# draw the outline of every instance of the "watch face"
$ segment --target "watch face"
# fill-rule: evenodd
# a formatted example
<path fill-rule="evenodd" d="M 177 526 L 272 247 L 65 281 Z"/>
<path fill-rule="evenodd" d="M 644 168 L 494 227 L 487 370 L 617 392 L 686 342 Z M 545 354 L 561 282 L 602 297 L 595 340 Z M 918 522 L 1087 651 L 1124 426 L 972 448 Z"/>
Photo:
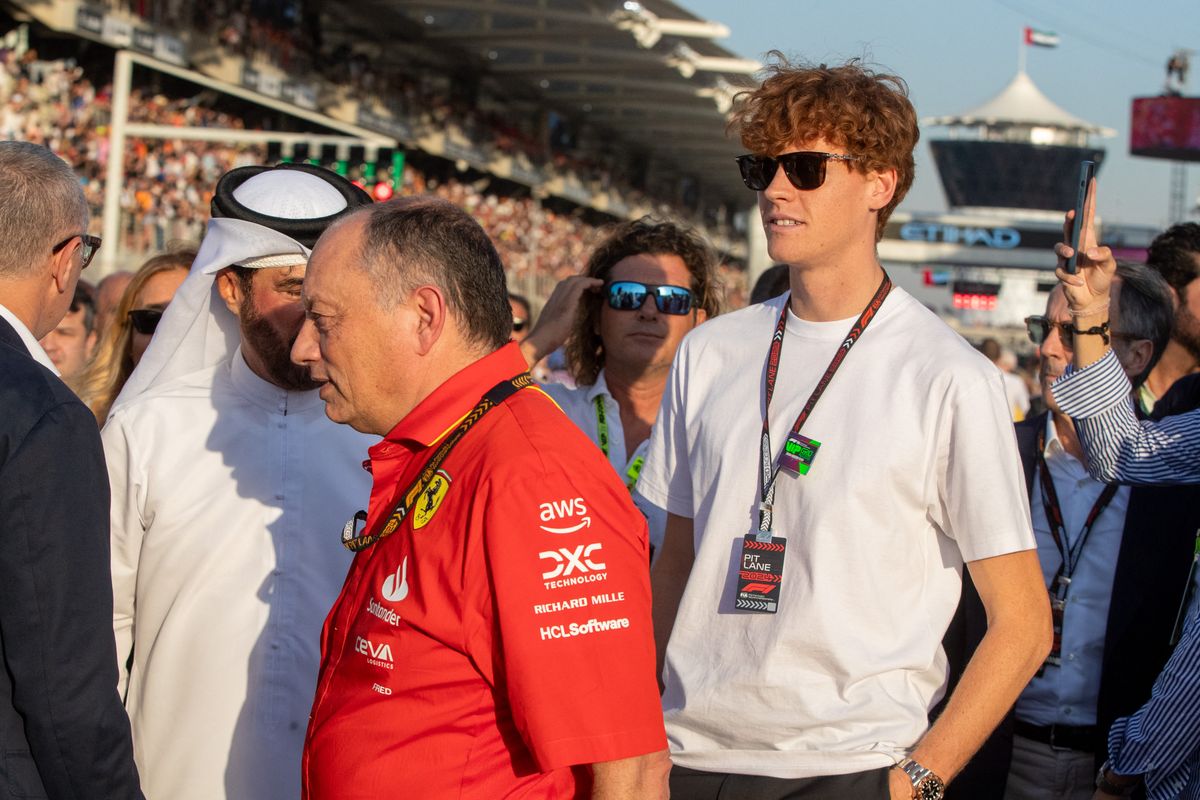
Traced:
<path fill-rule="evenodd" d="M 917 790 L 917 797 L 921 800 L 943 800 L 944 796 L 944 785 L 940 779 L 933 775 L 929 775 L 922 781 Z"/>

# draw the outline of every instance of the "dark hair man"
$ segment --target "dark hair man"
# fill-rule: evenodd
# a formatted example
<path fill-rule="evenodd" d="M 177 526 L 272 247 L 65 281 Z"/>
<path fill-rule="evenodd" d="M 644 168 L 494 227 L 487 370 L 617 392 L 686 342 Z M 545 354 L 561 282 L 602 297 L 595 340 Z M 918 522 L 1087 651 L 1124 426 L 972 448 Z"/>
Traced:
<path fill-rule="evenodd" d="M 114 620 L 121 677 L 144 784 L 150 797 L 177 800 L 293 800 L 298 796 L 303 735 L 317 677 L 320 626 L 343 580 L 349 557 L 336 543 L 336 530 L 370 485 L 359 464 L 368 439 L 327 421 L 309 373 L 290 362 L 289 351 L 303 321 L 300 293 L 310 249 L 330 222 L 371 201 L 367 194 L 331 171 L 310 165 L 240 166 L 218 180 L 206 235 L 189 273 L 164 311 L 149 345 L 118 396 L 102 433 L 112 485 Z"/>
<path fill-rule="evenodd" d="M 749 303 L 754 304 L 764 302 L 787 292 L 789 288 L 789 267 L 785 264 L 775 264 L 765 270 L 757 279 L 751 291 Z"/>
<path fill-rule="evenodd" d="M 576 388 L 550 382 L 542 386 L 577 426 L 599 447 L 632 493 L 635 488 L 673 359 L 683 337 L 699 324 L 719 313 L 720 292 L 716 277 L 716 256 L 704 240 L 691 228 L 647 218 L 617 224 L 591 255 L 582 276 L 567 278 L 553 294 L 539 324 L 522 348 L 530 364 L 565 341 Z M 652 554 L 661 548 L 667 513 L 634 493 L 635 502 L 648 520 Z"/>
<path fill-rule="evenodd" d="M 354 215 L 321 238 L 303 292 L 308 315 L 292 357 L 311 368 L 331 419 L 385 438 L 368 452 L 374 484 L 364 524 L 347 523 L 346 544 L 358 552 L 323 633 L 323 663 L 306 742 L 303 776 L 305 798 L 343 798 L 349 785 L 357 798 L 585 797 L 589 781 L 593 797 L 665 798 L 666 745 L 654 677 L 645 524 L 611 469 L 586 439 L 531 382 L 517 344 L 510 343 L 511 317 L 500 258 L 478 223 L 447 202 L 430 198 L 405 198 Z"/>
<path fill-rule="evenodd" d="M 1045 314 L 1026 318 L 1027 329 L 1041 356 L 1040 380 L 1050 411 L 1015 425 L 1045 583 L 1054 596 L 1054 617 L 1059 636 L 1047 662 L 1018 698 L 1015 711 L 1015 740 L 997 756 L 1002 772 L 1008 771 L 1007 797 L 1027 799 L 1091 797 L 1096 771 L 1107 755 L 1107 732 L 1116 717 L 1133 713 L 1150 695 L 1151 684 L 1170 654 L 1177 614 L 1184 603 L 1196 528 L 1200 527 L 1200 490 L 1190 487 L 1155 489 L 1108 486 L 1089 477 L 1075 428 L 1054 402 L 1049 388 L 1071 362 L 1074 339 L 1066 298 L 1060 286 L 1049 294 Z M 1136 386 L 1149 371 L 1169 341 L 1173 312 L 1171 290 L 1158 274 L 1142 264 L 1121 264 L 1110 310 L 1113 343 L 1125 372 Z M 1001 796 L 1003 780 L 979 787 L 967 797 Z"/>
<path fill-rule="evenodd" d="M 0 377 L 0 628 L 0 735 L 5 786 L 12 796 L 60 798 L 141 798 L 128 721 L 116 690 L 117 670 L 111 630 L 112 595 L 107 572 L 109 557 L 108 486 L 101 444 L 93 416 L 56 375 L 54 365 L 36 341 L 54 329 L 71 304 L 79 276 L 96 251 L 100 240 L 87 235 L 88 208 L 77 178 L 63 161 L 45 148 L 30 143 L 0 142 Z"/>
<path fill-rule="evenodd" d="M 1171 340 L 1164 354 L 1138 391 L 1138 402 L 1143 413 L 1151 413 L 1159 397 L 1164 399 L 1176 382 L 1200 369 L 1200 224 L 1188 222 L 1172 226 L 1155 238 L 1148 249 L 1147 264 L 1161 274 L 1173 290 L 1175 302 L 1175 320 Z"/>
<path fill-rule="evenodd" d="M 763 797 L 936 797 L 990 733 L 1043 660 L 1050 643 L 1048 600 L 1040 575 L 1001 378 L 987 360 L 885 276 L 874 249 L 888 217 L 911 185 L 918 126 L 902 80 L 851 64 L 834 67 L 795 67 L 778 57 L 760 88 L 746 96 L 736 119 L 749 154 L 739 159 L 743 179 L 757 197 L 771 259 L 790 264 L 790 295 L 723 316 L 697 329 L 680 345 L 638 490 L 670 513 L 662 554 L 653 572 L 656 634 L 665 661 L 663 701 L 673 762 L 672 792 L 688 798 L 714 798 L 732 790 Z M 929 712 L 943 695 L 948 673 L 940 642 L 960 599 L 960 569 L 965 560 L 980 590 L 990 628 L 939 718 L 930 727 Z"/>
<path fill-rule="evenodd" d="M 96 307 L 91 293 L 84 287 L 77 287 L 67 313 L 55 328 L 43 337 L 39 342 L 64 379 L 71 379 L 82 370 L 92 356 L 98 339 L 95 325 Z"/>

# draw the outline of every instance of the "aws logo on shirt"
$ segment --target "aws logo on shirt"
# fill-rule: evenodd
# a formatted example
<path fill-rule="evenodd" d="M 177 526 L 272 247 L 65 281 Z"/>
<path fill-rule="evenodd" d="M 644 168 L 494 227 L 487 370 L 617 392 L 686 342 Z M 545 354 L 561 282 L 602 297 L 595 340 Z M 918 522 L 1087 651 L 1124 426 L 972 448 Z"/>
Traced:
<path fill-rule="evenodd" d="M 555 534 L 570 534 L 591 526 L 591 520 L 583 498 L 577 497 L 571 499 L 542 503 L 539 507 L 539 518 L 542 523 L 539 527 L 544 531 Z M 573 520 L 579 520 L 575 525 L 547 525 L 560 520 L 564 521 Z"/>

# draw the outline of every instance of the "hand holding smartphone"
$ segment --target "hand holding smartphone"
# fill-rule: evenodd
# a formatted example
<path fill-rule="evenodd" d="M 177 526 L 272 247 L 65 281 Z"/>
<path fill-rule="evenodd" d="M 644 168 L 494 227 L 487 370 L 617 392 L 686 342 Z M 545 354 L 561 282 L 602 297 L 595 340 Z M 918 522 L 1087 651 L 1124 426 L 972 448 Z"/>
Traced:
<path fill-rule="evenodd" d="M 1086 160 L 1081 162 L 1077 189 L 1077 196 L 1072 223 L 1069 243 L 1073 253 L 1066 261 L 1064 268 L 1067 273 L 1075 275 L 1078 271 L 1078 256 L 1081 244 L 1086 244 L 1082 239 L 1082 232 L 1085 226 L 1091 222 L 1094 210 L 1095 176 L 1096 165 L 1094 161 Z"/>

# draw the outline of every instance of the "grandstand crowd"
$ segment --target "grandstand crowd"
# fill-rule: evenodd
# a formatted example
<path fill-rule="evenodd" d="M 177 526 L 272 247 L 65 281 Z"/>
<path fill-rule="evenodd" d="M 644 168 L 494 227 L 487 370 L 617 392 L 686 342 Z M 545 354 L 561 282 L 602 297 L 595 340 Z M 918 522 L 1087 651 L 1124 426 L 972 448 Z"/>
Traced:
<path fill-rule="evenodd" d="M 101 217 L 108 150 L 107 126 L 111 109 L 111 84 L 96 87 L 71 60 L 40 60 L 36 51 L 0 50 L 0 137 L 44 144 L 71 162 L 79 174 L 92 210 L 93 226 L 97 228 Z M 175 243 L 198 242 L 208 218 L 212 187 L 221 174 L 240 165 L 262 163 L 266 155 L 263 147 L 182 140 L 132 138 L 125 154 L 125 180 L 121 193 L 121 250 L 130 265 Z M 543 299 L 557 280 L 578 272 L 598 234 L 598 226 L 584 221 L 580 212 L 555 211 L 528 195 L 487 191 L 488 180 L 461 180 L 451 173 L 441 178 L 428 177 L 410 163 L 397 195 L 435 193 L 476 215 L 502 253 L 513 282 Z M 172 99 L 134 89 L 130 101 L 130 121 L 164 125 L 243 129 L 245 121 L 233 115 L 211 109 L 192 99 Z M 721 264 L 732 304 L 745 303 L 745 278 L 740 263 Z M 438 124 L 455 118 L 453 107 L 421 104 Z M 514 138 L 494 129 L 501 144 Z"/>

